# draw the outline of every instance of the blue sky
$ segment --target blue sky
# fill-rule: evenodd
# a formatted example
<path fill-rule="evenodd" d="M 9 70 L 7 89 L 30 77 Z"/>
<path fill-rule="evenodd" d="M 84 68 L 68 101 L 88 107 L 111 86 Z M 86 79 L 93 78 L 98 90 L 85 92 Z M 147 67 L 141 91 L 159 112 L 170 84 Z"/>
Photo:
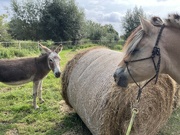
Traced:
<path fill-rule="evenodd" d="M 164 18 L 170 13 L 180 13 L 180 0 L 75 0 L 78 6 L 84 9 L 85 14 L 87 19 L 94 21 L 98 23 L 105 24 L 112 24 L 117 31 L 121 34 L 123 33 L 122 29 L 121 28 L 121 22 L 122 18 L 125 14 L 128 9 L 132 9 L 136 6 L 140 7 L 141 6 L 146 14 L 149 15 L 153 16 L 154 15 Z M 0 10 L 0 14 L 5 13 L 6 13 L 5 8 L 10 8 L 10 0 L 0 0 L 0 5 L 1 3 Z"/>
<path fill-rule="evenodd" d="M 0 6 L 1 4 L 0 9 L 0 14 L 8 13 L 6 11 L 7 8 L 10 8 L 10 0 L 0 0 Z"/>

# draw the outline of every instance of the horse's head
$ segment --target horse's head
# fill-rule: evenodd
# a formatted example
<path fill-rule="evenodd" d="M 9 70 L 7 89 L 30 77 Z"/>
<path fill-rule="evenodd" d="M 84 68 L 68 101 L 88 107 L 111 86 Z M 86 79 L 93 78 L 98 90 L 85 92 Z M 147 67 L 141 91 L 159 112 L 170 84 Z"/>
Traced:
<path fill-rule="evenodd" d="M 42 50 L 42 54 L 44 54 L 44 53 L 48 55 L 47 59 L 47 63 L 50 70 L 52 70 L 56 78 L 59 78 L 61 74 L 60 65 L 60 58 L 58 54 L 60 53 L 63 47 L 64 46 L 60 45 L 54 50 L 52 50 L 46 47 L 39 43 L 39 45 Z"/>
<path fill-rule="evenodd" d="M 159 35 L 159 31 L 162 27 L 153 26 L 159 23 L 159 26 L 162 25 L 162 20 L 159 18 L 154 19 L 154 22 L 150 22 L 142 18 L 140 18 L 141 25 L 135 29 L 135 31 L 129 36 L 123 49 L 124 51 L 124 57 L 123 59 L 118 66 L 114 74 L 114 78 L 116 82 L 119 86 L 125 87 L 129 84 L 127 83 L 139 82 L 147 79 L 153 77 L 156 73 L 155 65 L 156 67 L 159 60 L 159 57 L 154 57 L 152 61 L 152 52 L 154 48 L 156 41 L 159 40 L 158 43 L 158 47 L 160 47 L 162 43 L 161 39 L 157 39 L 158 35 Z M 159 72 L 162 71 L 162 67 L 160 67 Z M 154 52 L 157 53 L 159 52 Z"/>

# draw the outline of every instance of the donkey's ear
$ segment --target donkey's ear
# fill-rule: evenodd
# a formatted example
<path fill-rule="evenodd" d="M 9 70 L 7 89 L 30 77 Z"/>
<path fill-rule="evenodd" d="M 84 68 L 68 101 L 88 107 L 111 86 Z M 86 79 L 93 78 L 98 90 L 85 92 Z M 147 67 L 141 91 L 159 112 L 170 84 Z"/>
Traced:
<path fill-rule="evenodd" d="M 63 48 L 62 44 L 61 44 L 54 50 L 57 54 L 61 52 Z"/>
<path fill-rule="evenodd" d="M 44 46 L 40 43 L 38 43 L 40 48 L 41 48 L 42 52 L 41 53 L 43 54 L 52 52 L 50 49 L 45 46 Z"/>
<path fill-rule="evenodd" d="M 154 27 L 151 23 L 140 16 L 139 18 L 141 26 L 142 26 L 142 28 L 146 34 L 152 33 L 151 32 Z"/>

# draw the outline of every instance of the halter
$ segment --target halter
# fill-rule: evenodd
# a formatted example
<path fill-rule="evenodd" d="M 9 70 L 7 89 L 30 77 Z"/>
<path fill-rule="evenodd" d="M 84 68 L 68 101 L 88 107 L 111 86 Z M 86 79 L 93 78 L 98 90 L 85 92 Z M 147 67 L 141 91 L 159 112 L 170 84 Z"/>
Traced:
<path fill-rule="evenodd" d="M 150 82 L 155 78 L 156 78 L 155 80 L 155 84 L 157 83 L 159 72 L 161 60 L 160 48 L 158 46 L 159 41 L 163 30 L 165 26 L 166 25 L 162 24 L 158 35 L 156 40 L 155 45 L 152 51 L 152 55 L 149 57 L 136 60 L 128 61 L 124 61 L 126 65 L 127 69 L 128 72 L 130 76 L 134 82 L 138 87 L 139 88 L 137 97 L 137 101 L 139 101 L 143 88 Z M 152 59 L 154 66 L 155 72 L 156 74 L 150 79 L 141 87 L 136 81 L 133 77 L 131 73 L 130 74 L 129 66 L 128 68 L 129 63 L 132 63 L 140 61 L 146 60 L 148 59 Z M 156 65 L 154 58 L 155 60 L 155 56 L 158 56 L 158 61 Z"/>

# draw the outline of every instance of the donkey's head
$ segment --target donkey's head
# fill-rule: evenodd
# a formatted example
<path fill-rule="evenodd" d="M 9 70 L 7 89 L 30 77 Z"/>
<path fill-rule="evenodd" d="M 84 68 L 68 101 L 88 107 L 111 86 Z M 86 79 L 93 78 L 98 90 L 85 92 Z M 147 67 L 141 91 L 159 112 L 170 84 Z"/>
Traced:
<path fill-rule="evenodd" d="M 59 45 L 55 50 L 52 50 L 46 47 L 39 43 L 39 45 L 42 51 L 42 54 L 46 54 L 48 55 L 47 59 L 47 63 L 50 70 L 52 70 L 56 78 L 59 78 L 61 74 L 60 65 L 60 58 L 58 54 L 60 53 L 63 47 L 61 46 L 63 45 Z"/>

